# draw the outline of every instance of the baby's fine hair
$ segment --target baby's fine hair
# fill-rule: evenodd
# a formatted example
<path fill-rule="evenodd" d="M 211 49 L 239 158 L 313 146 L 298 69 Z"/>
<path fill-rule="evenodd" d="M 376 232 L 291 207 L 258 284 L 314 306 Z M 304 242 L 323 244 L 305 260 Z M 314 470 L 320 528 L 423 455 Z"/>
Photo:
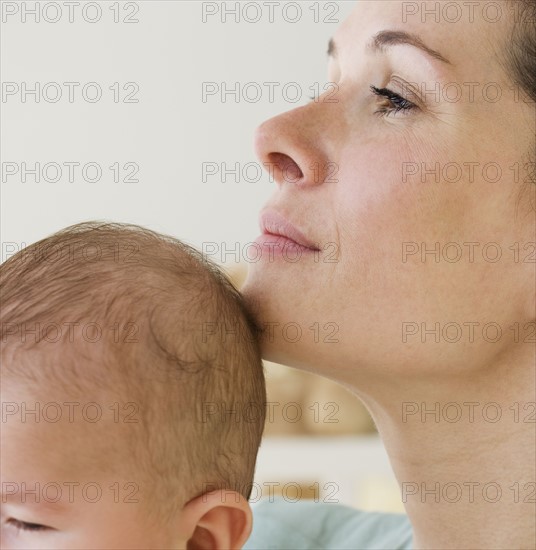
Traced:
<path fill-rule="evenodd" d="M 143 437 L 137 436 L 129 451 L 129 460 L 147 475 L 147 495 L 169 514 L 179 502 L 183 503 L 211 489 L 229 489 L 250 497 L 256 457 L 263 431 L 266 397 L 263 371 L 255 327 L 237 291 L 217 266 L 191 247 L 171 237 L 132 225 L 89 221 L 66 228 L 18 252 L 0 266 L 0 309 L 3 382 L 17 376 L 33 383 L 62 385 L 66 393 L 90 387 L 123 395 L 126 402 L 138 402 Z M 39 362 L 23 360 L 38 353 Z"/>

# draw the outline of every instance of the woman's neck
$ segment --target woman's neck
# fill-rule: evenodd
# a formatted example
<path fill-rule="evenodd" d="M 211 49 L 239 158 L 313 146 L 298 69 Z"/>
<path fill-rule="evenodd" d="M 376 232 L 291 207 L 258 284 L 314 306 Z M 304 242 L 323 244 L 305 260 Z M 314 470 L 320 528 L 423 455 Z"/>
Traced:
<path fill-rule="evenodd" d="M 475 374 L 426 382 L 421 379 L 391 381 L 376 387 L 377 392 L 356 391 L 368 406 L 383 439 L 399 484 L 407 512 L 414 529 L 414 549 L 534 548 L 536 544 L 536 369 L 534 347 L 528 344 L 512 350 L 510 357 Z"/>

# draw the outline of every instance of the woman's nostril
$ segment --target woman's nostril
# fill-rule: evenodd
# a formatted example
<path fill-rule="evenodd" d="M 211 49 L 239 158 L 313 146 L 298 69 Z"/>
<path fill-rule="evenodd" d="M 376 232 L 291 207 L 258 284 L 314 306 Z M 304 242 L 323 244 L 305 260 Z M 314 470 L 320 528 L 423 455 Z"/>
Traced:
<path fill-rule="evenodd" d="M 300 180 L 304 177 L 303 173 L 298 165 L 292 161 L 292 162 L 287 165 L 284 172 L 285 181 L 296 182 Z"/>
<path fill-rule="evenodd" d="M 268 155 L 268 162 L 280 176 L 282 182 L 296 182 L 304 177 L 303 173 L 298 164 L 288 155 L 281 153 L 272 153 Z"/>

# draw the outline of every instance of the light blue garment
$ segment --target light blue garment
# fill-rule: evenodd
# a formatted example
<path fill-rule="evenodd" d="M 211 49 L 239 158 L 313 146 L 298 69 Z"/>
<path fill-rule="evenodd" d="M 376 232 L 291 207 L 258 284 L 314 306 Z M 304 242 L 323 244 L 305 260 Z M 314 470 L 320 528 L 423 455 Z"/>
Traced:
<path fill-rule="evenodd" d="M 362 550 L 377 549 L 400 550 L 412 550 L 412 528 L 406 515 L 359 511 L 353 508 L 337 504 L 317 503 L 305 500 L 294 502 L 286 501 L 282 497 L 264 500 L 253 506 L 254 521 L 252 534 L 244 547 L 245 550 Z"/>

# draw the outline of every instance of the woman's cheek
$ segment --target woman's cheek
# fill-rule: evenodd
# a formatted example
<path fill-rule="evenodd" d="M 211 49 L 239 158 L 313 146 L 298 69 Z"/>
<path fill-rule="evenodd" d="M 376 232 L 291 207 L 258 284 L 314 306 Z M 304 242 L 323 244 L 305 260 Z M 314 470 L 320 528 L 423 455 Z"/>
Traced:
<path fill-rule="evenodd" d="M 441 182 L 435 184 L 423 183 L 420 178 L 404 180 L 404 171 L 409 169 L 407 163 L 433 165 L 436 161 L 434 147 L 409 138 L 399 131 L 397 136 L 389 135 L 380 142 L 383 147 L 347 147 L 342 153 L 337 192 L 337 223 L 340 237 L 341 259 L 339 274 L 345 287 L 354 289 L 353 295 L 358 302 L 393 312 L 394 304 L 398 303 L 397 310 L 411 310 L 437 286 L 441 286 L 444 272 L 434 269 L 433 278 L 423 264 L 411 265 L 403 260 L 404 247 L 411 243 L 434 243 L 442 240 L 446 243 L 456 237 L 454 225 L 440 221 L 458 217 L 461 206 L 452 193 L 447 192 Z M 412 296 L 411 304 L 406 304 L 400 296 Z"/>
<path fill-rule="evenodd" d="M 404 170 L 409 159 L 413 156 L 409 147 L 403 148 L 386 142 L 385 146 L 358 146 L 353 149 L 349 147 L 345 148 L 341 157 L 336 201 L 339 207 L 339 227 L 349 235 L 370 235 L 376 242 L 380 240 L 392 243 L 392 236 L 408 223 L 415 223 L 415 218 L 411 219 L 408 215 L 409 211 L 421 205 L 416 204 L 422 190 L 420 185 L 415 183 L 411 184 L 403 181 Z M 363 242 L 357 244 L 363 246 Z"/>

